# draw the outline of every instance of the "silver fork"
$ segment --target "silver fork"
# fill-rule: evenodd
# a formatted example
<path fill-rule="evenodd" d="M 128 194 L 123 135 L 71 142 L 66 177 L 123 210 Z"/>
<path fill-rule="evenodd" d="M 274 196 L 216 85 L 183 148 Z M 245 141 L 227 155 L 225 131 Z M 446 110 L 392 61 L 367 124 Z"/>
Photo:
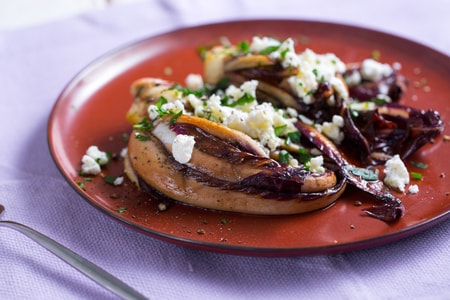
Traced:
<path fill-rule="evenodd" d="M 94 281 L 115 294 L 124 299 L 148 299 L 125 283 L 91 262 L 50 238 L 39 232 L 25 225 L 11 221 L 0 220 L 0 227 L 6 227 L 17 231 L 27 236 L 51 252 Z M 0 216 L 6 208 L 0 204 Z"/>

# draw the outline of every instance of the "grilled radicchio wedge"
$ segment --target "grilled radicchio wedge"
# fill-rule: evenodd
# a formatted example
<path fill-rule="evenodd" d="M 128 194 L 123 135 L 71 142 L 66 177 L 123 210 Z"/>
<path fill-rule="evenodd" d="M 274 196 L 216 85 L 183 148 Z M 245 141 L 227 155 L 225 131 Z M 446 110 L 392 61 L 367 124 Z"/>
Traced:
<path fill-rule="evenodd" d="M 278 215 L 302 213 L 321 209 L 336 201 L 345 189 L 346 181 L 337 168 L 329 169 L 323 168 L 318 172 L 314 172 L 304 167 L 281 163 L 270 157 L 255 140 L 241 132 L 200 117 L 179 113 L 167 113 L 166 108 L 159 106 L 160 111 L 165 111 L 151 122 L 139 120 L 159 100 L 180 96 L 180 91 L 172 88 L 170 83 L 152 79 L 143 79 L 134 84 L 132 90 L 136 96 L 127 118 L 135 124 L 134 129 L 129 141 L 126 162 L 126 174 L 143 190 L 161 193 L 175 200 L 195 206 L 218 210 L 255 214 Z"/>

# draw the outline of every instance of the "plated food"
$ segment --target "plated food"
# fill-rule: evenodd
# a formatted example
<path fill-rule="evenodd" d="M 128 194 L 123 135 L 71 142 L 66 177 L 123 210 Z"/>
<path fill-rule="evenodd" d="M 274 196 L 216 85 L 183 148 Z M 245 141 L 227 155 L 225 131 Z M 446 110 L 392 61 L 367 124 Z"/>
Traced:
<path fill-rule="evenodd" d="M 372 57 L 356 63 L 345 63 L 332 53 L 318 54 L 307 48 L 297 52 L 293 38 L 283 40 L 256 36 L 250 41 L 243 41 L 235 45 L 217 45 L 203 51 L 204 75 L 191 74 L 183 85 L 158 78 L 142 78 L 135 81 L 131 88 L 133 102 L 126 116 L 133 125 L 125 158 L 125 172 L 130 180 L 147 193 L 160 194 L 183 203 L 209 209 L 251 214 L 284 215 L 303 213 L 325 208 L 340 198 L 348 183 L 369 194 L 378 201 L 378 205 L 363 209 L 366 214 L 385 221 L 395 221 L 404 214 L 404 206 L 395 193 L 417 193 L 417 185 L 409 185 L 410 174 L 402 161 L 443 132 L 443 123 L 437 111 L 430 109 L 425 111 L 397 104 L 407 87 L 407 80 L 402 76 L 400 63 L 391 66 Z"/>
<path fill-rule="evenodd" d="M 410 177 L 404 192 L 389 189 L 390 193 L 400 199 L 405 209 L 404 214 L 394 222 L 382 222 L 368 215 L 363 210 L 383 203 L 348 182 L 342 195 L 333 204 L 314 212 L 290 215 L 243 214 L 202 208 L 167 199 L 161 194 L 141 192 L 124 174 L 123 159 L 132 125 L 124 117 L 131 104 L 130 87 L 134 81 L 147 77 L 164 79 L 169 82 L 184 83 L 189 73 L 204 74 L 204 64 L 199 55 L 198 46 L 221 45 L 223 33 L 235 45 L 244 40 L 250 41 L 255 32 L 282 39 L 290 36 L 295 38 L 299 52 L 309 48 L 319 53 L 333 52 L 344 62 L 361 62 L 368 58 L 374 58 L 379 62 L 390 64 L 409 81 L 408 88 L 404 90 L 399 103 L 425 111 L 431 108 L 438 110 L 444 123 L 448 123 L 449 113 L 447 103 L 448 56 L 427 47 L 400 37 L 362 28 L 329 23 L 293 20 L 254 20 L 211 24 L 177 30 L 152 37 L 117 49 L 94 61 L 73 78 L 60 95 L 49 118 L 48 137 L 51 156 L 70 186 L 95 208 L 120 223 L 153 237 L 176 244 L 206 250 L 248 255 L 297 255 L 334 253 L 376 246 L 412 235 L 444 220 L 450 215 L 448 160 L 441 159 L 447 155 L 449 142 L 447 125 L 443 133 L 402 161 Z M 88 153 L 100 162 L 99 152 L 107 152 L 109 162 L 99 168 L 100 173 L 94 176 L 80 174 L 80 160 L 92 144 L 98 146 Z M 382 178 L 385 164 L 369 167 Z M 356 165 L 354 157 L 347 155 L 346 161 Z M 389 169 L 395 170 L 398 165 L 394 162 Z M 324 154 L 324 165 L 328 165 L 328 158 Z M 365 171 L 354 169 L 356 173 Z"/>

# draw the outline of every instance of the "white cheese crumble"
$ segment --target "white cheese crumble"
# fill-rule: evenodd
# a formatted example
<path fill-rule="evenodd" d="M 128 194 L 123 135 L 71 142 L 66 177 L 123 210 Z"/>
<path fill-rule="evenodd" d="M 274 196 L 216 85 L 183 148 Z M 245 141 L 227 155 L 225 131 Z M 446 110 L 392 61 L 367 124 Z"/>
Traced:
<path fill-rule="evenodd" d="M 101 171 L 101 166 L 91 157 L 87 155 L 83 155 L 81 162 L 82 162 L 81 171 L 82 174 L 89 175 L 98 175 Z"/>
<path fill-rule="evenodd" d="M 115 179 L 113 183 L 113 185 L 117 186 L 122 184 L 124 180 L 124 177 L 122 176 L 120 176 L 116 178 Z"/>
<path fill-rule="evenodd" d="M 126 147 L 122 149 L 120 153 L 120 157 L 125 158 L 128 152 L 128 148 Z"/>
<path fill-rule="evenodd" d="M 195 144 L 195 140 L 193 136 L 192 136 L 180 134 L 174 138 L 172 145 L 172 152 L 173 156 L 178 163 L 184 164 L 189 162 L 192 156 L 193 150 Z"/>
<path fill-rule="evenodd" d="M 192 90 L 200 90 L 202 87 L 203 89 L 204 84 L 202 76 L 199 74 L 190 74 L 186 77 L 185 82 L 187 87 Z"/>
<path fill-rule="evenodd" d="M 384 77 L 391 75 L 393 71 L 392 67 L 388 64 L 377 62 L 376 60 L 372 59 L 366 59 L 362 62 L 361 69 L 361 74 L 362 78 L 368 80 L 373 81 L 377 81 L 383 78 Z"/>
<path fill-rule="evenodd" d="M 334 115 L 332 118 L 332 122 L 325 122 L 321 125 L 317 124 L 316 127 L 320 132 L 324 134 L 333 141 L 336 145 L 340 145 L 344 138 L 345 137 L 343 132 L 342 129 L 344 126 L 344 120 L 342 116 L 338 115 Z"/>
<path fill-rule="evenodd" d="M 85 156 L 84 154 L 81 161 L 82 163 L 81 170 L 82 174 L 91 175 L 98 175 L 101 171 L 101 166 L 105 165 L 108 163 L 109 159 L 107 153 L 99 150 L 100 149 L 96 146 L 92 145 L 87 150 Z"/>
<path fill-rule="evenodd" d="M 310 104 L 314 102 L 313 94 L 321 81 L 326 81 L 330 83 L 338 95 L 345 99 L 349 97 L 347 88 L 343 80 L 335 75 L 345 72 L 346 68 L 345 64 L 333 53 L 317 54 L 310 49 L 306 49 L 303 53 L 296 53 L 294 45 L 294 40 L 291 38 L 281 41 L 268 37 L 262 37 L 254 36 L 250 45 L 249 52 L 258 53 L 270 47 L 277 47 L 279 48 L 269 54 L 270 59 L 280 60 L 283 67 L 288 68 L 293 67 L 298 69 L 298 73 L 288 78 L 288 82 L 295 93 L 304 100 L 305 104 Z"/>
<path fill-rule="evenodd" d="M 161 105 L 160 109 L 155 105 L 149 105 L 148 110 L 148 112 L 150 120 L 154 120 L 158 118 L 160 115 L 160 110 L 166 113 L 170 113 L 175 114 L 180 112 L 181 111 L 185 112 L 184 111 L 184 105 L 181 99 L 176 99 L 175 101 L 166 103 Z"/>
<path fill-rule="evenodd" d="M 278 46 L 280 45 L 280 41 L 276 39 L 268 37 L 262 37 L 254 36 L 252 39 L 252 43 L 250 44 L 249 51 L 258 53 L 269 47 L 274 46 Z"/>
<path fill-rule="evenodd" d="M 325 170 L 323 166 L 323 162 L 324 160 L 322 155 L 319 156 L 314 157 L 313 156 L 307 164 L 310 168 L 310 171 L 316 173 L 323 173 Z"/>
<path fill-rule="evenodd" d="M 272 151 L 284 143 L 283 139 L 275 134 L 275 128 L 285 127 L 283 134 L 296 131 L 297 130 L 294 124 L 296 117 L 285 117 L 285 113 L 288 116 L 294 114 L 291 109 L 288 115 L 285 110 L 276 110 L 271 103 L 265 102 L 260 104 L 256 101 L 247 102 L 242 105 L 236 105 L 235 107 L 223 106 L 221 102 L 221 97 L 213 94 L 208 100 L 204 101 L 198 98 L 195 95 L 191 94 L 186 97 L 188 102 L 194 109 L 194 115 L 205 118 L 209 120 L 223 125 L 229 128 L 240 131 L 248 135 L 260 143 L 263 147 L 267 148 L 267 152 Z M 257 84 L 257 80 L 252 80 L 243 83 L 239 88 L 233 85 L 226 89 L 226 95 L 231 98 L 234 98 L 227 103 L 232 103 L 241 97 L 246 93 L 254 97 Z"/>
<path fill-rule="evenodd" d="M 303 98 L 303 100 L 306 104 L 310 104 L 314 102 L 313 94 L 321 81 L 330 82 L 332 86 L 335 90 L 342 98 L 346 99 L 349 97 L 347 88 L 342 80 L 336 76 L 336 74 L 345 72 L 346 68 L 344 63 L 335 55 L 331 53 L 323 54 L 317 54 L 310 49 L 306 49 L 305 51 L 299 54 L 295 65 L 299 70 L 297 74 L 288 78 L 288 82 L 291 88 L 298 96 Z"/>
<path fill-rule="evenodd" d="M 418 185 L 414 184 L 413 184 L 409 186 L 408 191 L 411 194 L 417 194 L 419 192 L 419 188 Z"/>
<path fill-rule="evenodd" d="M 403 162 L 400 158 L 398 154 L 396 154 L 390 159 L 385 163 L 385 167 L 384 172 L 386 175 L 384 179 L 384 183 L 393 188 L 395 188 L 403 192 L 405 191 L 405 187 L 409 182 L 409 174 L 407 168 Z"/>

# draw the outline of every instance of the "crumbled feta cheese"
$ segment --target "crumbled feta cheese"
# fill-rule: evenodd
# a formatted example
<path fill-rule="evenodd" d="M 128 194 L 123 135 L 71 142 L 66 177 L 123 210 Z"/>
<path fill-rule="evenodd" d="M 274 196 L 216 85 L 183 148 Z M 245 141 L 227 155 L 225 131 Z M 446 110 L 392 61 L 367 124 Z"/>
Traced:
<path fill-rule="evenodd" d="M 410 185 L 408 189 L 408 192 L 411 194 L 417 194 L 419 192 L 419 188 L 418 185 L 414 184 L 412 185 Z"/>
<path fill-rule="evenodd" d="M 280 44 L 278 49 L 277 50 L 270 53 L 269 57 L 275 60 L 277 59 L 281 60 L 282 66 L 285 68 L 298 66 L 300 62 L 298 57 L 295 51 L 294 44 L 294 40 L 293 42 L 292 38 L 288 38 Z"/>
<path fill-rule="evenodd" d="M 149 116 L 150 120 L 154 120 L 158 118 L 162 112 L 175 114 L 180 112 L 181 111 L 185 112 L 184 111 L 184 105 L 182 101 L 182 99 L 176 99 L 175 101 L 166 103 L 164 104 L 159 108 L 155 105 L 149 105 L 148 110 L 147 109 Z"/>
<path fill-rule="evenodd" d="M 310 104 L 314 102 L 313 92 L 317 89 L 319 82 L 324 81 L 330 82 L 337 93 L 346 100 L 348 97 L 348 91 L 344 83 L 340 78 L 336 77 L 336 73 L 343 73 L 346 69 L 345 64 L 332 53 L 322 54 L 317 54 L 310 49 L 307 49 L 298 55 L 297 65 L 293 66 L 300 68 L 297 74 L 288 78 L 288 82 L 293 91 L 300 97 L 302 97 L 305 104 Z"/>
<path fill-rule="evenodd" d="M 128 150 L 128 148 L 126 147 L 122 149 L 120 153 L 120 157 L 125 158 L 127 154 Z"/>
<path fill-rule="evenodd" d="M 229 97 L 228 101 L 228 105 L 238 100 L 244 96 L 246 94 L 250 96 L 254 99 L 256 99 L 256 91 L 258 83 L 257 79 L 244 82 L 240 87 L 233 86 L 235 85 L 231 85 L 225 90 L 225 95 Z M 255 101 L 250 101 L 239 106 L 251 106 L 257 102 Z"/>
<path fill-rule="evenodd" d="M 361 69 L 361 75 L 363 79 L 374 81 L 377 81 L 383 78 L 392 74 L 393 70 L 389 64 L 385 64 L 375 61 L 377 60 L 371 59 L 366 59 L 362 62 Z"/>
<path fill-rule="evenodd" d="M 124 180 L 124 177 L 122 176 L 120 176 L 116 178 L 115 179 L 113 183 L 113 185 L 117 186 L 122 184 Z"/>
<path fill-rule="evenodd" d="M 400 158 L 398 154 L 396 154 L 390 159 L 385 163 L 385 167 L 384 172 L 386 175 L 384 179 L 384 183 L 393 188 L 395 188 L 403 192 L 405 191 L 405 187 L 409 182 L 409 174 L 407 169 L 403 162 Z"/>
<path fill-rule="evenodd" d="M 192 156 L 193 148 L 194 148 L 195 140 L 193 136 L 192 136 L 180 134 L 174 138 L 172 145 L 172 154 L 176 161 L 182 164 L 189 162 Z"/>
<path fill-rule="evenodd" d="M 323 173 L 325 170 L 323 166 L 323 162 L 324 160 L 322 155 L 314 157 L 312 157 L 308 163 L 310 170 L 311 171 L 315 173 Z"/>
<path fill-rule="evenodd" d="M 87 175 L 98 175 L 101 171 L 101 167 L 96 161 L 96 160 L 91 157 L 87 155 L 83 155 L 81 162 L 82 162 L 81 171 L 82 174 Z"/>
<path fill-rule="evenodd" d="M 376 108 L 376 104 L 373 102 L 352 102 L 351 104 L 350 102 L 350 107 L 353 112 L 358 111 L 362 111 L 375 110 Z"/>
<path fill-rule="evenodd" d="M 355 86 L 361 83 L 361 79 L 362 80 L 360 72 L 356 71 L 352 71 L 350 74 L 345 77 L 345 82 L 346 80 L 347 85 L 351 86 Z"/>
<path fill-rule="evenodd" d="M 344 126 L 344 119 L 339 115 L 334 115 L 332 119 L 332 122 L 325 122 L 321 125 L 316 125 L 317 129 L 324 134 L 333 141 L 336 145 L 340 145 L 344 138 L 344 134 L 342 130 L 341 130 Z"/>
<path fill-rule="evenodd" d="M 198 74 L 189 74 L 186 78 L 185 80 L 186 84 L 187 87 L 192 90 L 198 90 L 202 89 L 204 85 L 202 76 Z"/>
<path fill-rule="evenodd" d="M 294 125 L 295 117 L 288 118 L 283 115 L 295 114 L 291 108 L 289 113 L 284 110 L 278 110 L 274 108 L 272 104 L 267 102 L 259 104 L 255 101 L 233 107 L 222 105 L 220 96 L 214 95 L 210 96 L 208 100 L 204 101 L 191 94 L 187 96 L 186 100 L 194 110 L 194 115 L 206 118 L 214 122 L 219 123 L 229 128 L 243 132 L 259 142 L 263 147 L 267 147 L 269 151 L 274 150 L 279 146 L 284 143 L 284 140 L 275 134 L 275 127 L 286 126 L 284 133 L 298 131 Z M 252 80 L 243 83 L 239 88 L 232 85 L 226 90 L 226 95 L 234 98 L 231 102 L 235 101 L 245 93 L 254 96 L 258 81 Z"/>
<path fill-rule="evenodd" d="M 87 155 L 94 159 L 94 160 L 98 162 L 98 164 L 102 166 L 107 164 L 109 161 L 109 159 L 107 153 L 99 150 L 100 149 L 96 146 L 91 146 L 87 149 L 86 154 Z"/>
<path fill-rule="evenodd" d="M 267 37 L 262 37 L 254 36 L 250 45 L 249 50 L 251 52 L 258 53 L 269 47 L 275 46 L 279 46 L 281 44 L 279 40 L 273 38 Z"/>
<path fill-rule="evenodd" d="M 300 121 L 308 125 L 313 125 L 314 123 L 314 121 L 303 115 L 299 115 L 298 118 Z"/>
<path fill-rule="evenodd" d="M 101 171 L 101 166 L 106 165 L 109 161 L 109 159 L 107 153 L 99 150 L 100 149 L 96 146 L 90 146 L 87 150 L 85 155 L 83 155 L 81 162 L 82 162 L 81 171 L 82 174 L 91 175 L 98 175 Z"/>
<path fill-rule="evenodd" d="M 345 64 L 334 54 L 330 53 L 320 55 L 315 53 L 310 49 L 306 49 L 304 52 L 297 54 L 295 50 L 294 40 L 291 38 L 281 41 L 268 37 L 262 37 L 254 36 L 249 50 L 254 53 L 258 53 L 270 47 L 279 47 L 269 54 L 270 59 L 280 60 L 283 67 L 286 68 L 291 67 L 298 68 L 298 73 L 288 78 L 288 82 L 293 90 L 306 104 L 310 104 L 314 102 L 313 92 L 317 89 L 319 82 L 324 81 L 330 82 L 335 91 L 344 99 L 348 98 L 348 91 L 344 82 L 335 74 L 345 72 L 346 68 Z"/>

